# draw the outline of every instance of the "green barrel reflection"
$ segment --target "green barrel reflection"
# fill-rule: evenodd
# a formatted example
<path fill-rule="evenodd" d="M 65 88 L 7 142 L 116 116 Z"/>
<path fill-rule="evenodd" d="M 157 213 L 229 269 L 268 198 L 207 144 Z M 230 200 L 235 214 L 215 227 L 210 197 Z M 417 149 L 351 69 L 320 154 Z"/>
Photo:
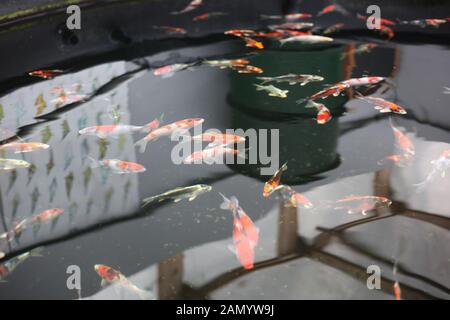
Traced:
<path fill-rule="evenodd" d="M 251 64 L 264 70 L 264 74 L 245 74 L 231 73 L 231 90 L 229 96 L 229 102 L 231 106 L 231 118 L 230 128 L 240 128 L 245 131 L 249 129 L 279 129 L 279 150 L 272 148 L 272 153 L 279 152 L 279 165 L 288 161 L 288 171 L 283 174 L 283 183 L 292 184 L 299 184 L 310 180 L 320 173 L 331 169 L 339 165 L 339 157 L 336 150 L 339 131 L 339 123 L 336 117 L 342 113 L 342 107 L 347 99 L 344 95 L 329 98 L 316 102 L 323 103 L 331 110 L 333 117 L 330 121 L 322 125 L 316 123 L 317 110 L 313 108 L 305 108 L 305 103 L 299 104 L 295 101 L 303 99 L 323 89 L 325 84 L 332 84 L 340 81 L 345 78 L 344 71 L 344 63 L 341 59 L 342 47 L 336 46 L 321 46 L 317 51 L 305 50 L 299 51 L 295 45 L 287 45 L 281 49 L 273 50 L 262 50 L 251 60 Z M 270 83 L 283 90 L 289 90 L 287 98 L 272 97 L 265 91 L 257 91 L 254 85 L 262 83 L 257 77 L 274 77 L 284 75 L 289 73 L 318 75 L 323 77 L 325 81 L 309 83 L 303 86 L 299 84 L 291 85 L 285 82 L 281 83 Z M 261 175 L 260 169 L 269 166 L 260 162 L 259 157 L 257 163 L 235 164 L 229 164 L 230 168 L 243 174 L 258 178 L 262 180 L 267 180 L 268 176 Z M 274 160 L 277 154 L 270 154 L 270 148 L 278 141 L 272 141 L 268 135 L 269 154 Z M 259 138 L 256 148 L 261 148 Z M 256 146 L 251 144 L 249 152 Z"/>

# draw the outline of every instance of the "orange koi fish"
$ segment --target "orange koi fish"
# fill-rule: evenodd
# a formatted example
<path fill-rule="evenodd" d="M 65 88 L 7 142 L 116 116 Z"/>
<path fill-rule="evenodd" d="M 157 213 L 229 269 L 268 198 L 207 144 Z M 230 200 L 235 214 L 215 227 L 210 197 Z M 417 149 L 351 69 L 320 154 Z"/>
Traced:
<path fill-rule="evenodd" d="M 54 70 L 41 69 L 43 70 L 38 70 L 32 71 L 28 73 L 30 76 L 34 76 L 39 77 L 45 79 L 51 79 L 64 72 L 63 70 L 53 69 Z"/>
<path fill-rule="evenodd" d="M 316 108 L 317 112 L 317 114 L 316 119 L 317 123 L 321 125 L 326 123 L 332 119 L 331 112 L 324 104 L 316 103 L 310 99 L 307 104 L 306 103 L 305 108 Z"/>
<path fill-rule="evenodd" d="M 134 284 L 130 281 L 120 272 L 108 266 L 100 264 L 98 264 L 93 267 L 97 273 L 101 278 L 101 286 L 103 287 L 109 284 L 118 284 L 135 294 L 142 300 L 150 300 L 155 299 L 152 292 L 141 289 Z"/>
<path fill-rule="evenodd" d="M 281 15 L 260 15 L 261 19 L 272 20 L 285 20 L 290 21 L 303 19 L 312 17 L 312 15 L 307 13 L 289 13 L 291 14 Z"/>
<path fill-rule="evenodd" d="M 255 66 L 247 65 L 236 65 L 231 67 L 231 68 L 239 73 L 248 74 L 258 74 L 263 73 L 263 69 L 260 68 Z"/>
<path fill-rule="evenodd" d="M 149 141 L 155 140 L 163 136 L 167 136 L 177 132 L 179 133 L 183 133 L 187 131 L 191 128 L 195 126 L 199 125 L 205 121 L 201 118 L 192 118 L 188 119 L 184 119 L 164 126 L 150 132 L 147 136 L 140 140 L 134 144 L 139 147 L 141 153 L 145 152 L 146 146 Z"/>
<path fill-rule="evenodd" d="M 240 150 L 227 147 L 223 146 L 217 146 L 219 147 L 214 147 L 194 152 L 188 156 L 182 162 L 186 164 L 191 164 L 197 161 L 202 161 L 208 164 L 212 164 L 219 161 L 219 159 L 225 155 L 234 155 L 246 158 L 240 152 Z"/>
<path fill-rule="evenodd" d="M 246 140 L 245 137 L 240 136 L 231 134 L 225 134 L 213 132 L 207 132 L 192 137 L 191 139 L 194 141 L 198 141 L 209 142 L 209 143 L 206 148 L 210 148 L 216 146 L 225 146 L 232 145 L 240 143 L 245 143 Z"/>
<path fill-rule="evenodd" d="M 185 8 L 180 11 L 175 11 L 171 12 L 172 15 L 176 15 L 186 13 L 192 11 L 196 9 L 200 6 L 202 5 L 203 0 L 192 0 Z"/>
<path fill-rule="evenodd" d="M 397 24 L 393 21 L 388 19 L 380 18 L 381 19 L 376 19 L 375 21 L 379 20 L 380 25 L 384 25 L 393 26 Z M 365 21 L 370 17 L 362 15 L 361 14 L 357 14 L 357 18 L 361 20 Z"/>
<path fill-rule="evenodd" d="M 333 12 L 339 12 L 343 14 L 346 14 L 346 10 L 341 7 L 337 5 L 329 5 L 325 7 L 317 14 L 317 17 Z"/>
<path fill-rule="evenodd" d="M 212 12 L 208 13 L 205 13 L 194 17 L 193 20 L 194 21 L 203 21 L 208 20 L 213 17 L 223 16 L 228 15 L 228 13 L 222 12 Z"/>
<path fill-rule="evenodd" d="M 389 199 L 384 197 L 374 196 L 349 196 L 336 201 L 337 207 L 333 208 L 336 210 L 346 210 L 348 214 L 360 213 L 365 216 L 370 211 L 380 207 L 389 207 L 393 202 Z"/>
<path fill-rule="evenodd" d="M 397 279 L 397 263 L 394 264 L 393 273 L 395 281 L 393 287 L 393 291 L 395 299 L 396 300 L 401 300 L 401 290 L 400 285 Z"/>
<path fill-rule="evenodd" d="M 52 208 L 44 211 L 35 215 L 31 216 L 31 221 L 33 224 L 38 223 L 36 224 L 46 223 L 57 218 L 63 213 L 64 213 L 64 210 L 60 208 Z"/>
<path fill-rule="evenodd" d="M 280 192 L 282 196 L 285 201 L 285 206 L 293 207 L 297 207 L 300 205 L 307 209 L 309 209 L 313 207 L 313 205 L 309 199 L 305 196 L 299 193 L 294 190 L 289 186 L 285 185 L 279 185 L 281 186 L 276 189 L 280 191 Z"/>
<path fill-rule="evenodd" d="M 178 27 L 168 26 L 154 26 L 155 29 L 161 30 L 168 34 L 185 34 L 187 33 L 186 29 Z"/>
<path fill-rule="evenodd" d="M 20 153 L 24 153 L 47 149 L 49 148 L 49 145 L 43 143 L 37 142 L 13 142 L 1 145 L 0 146 L 0 150 L 13 150 L 15 154 Z"/>
<path fill-rule="evenodd" d="M 287 169 L 287 163 L 284 163 L 275 173 L 267 182 L 265 182 L 263 189 L 263 196 L 266 198 L 270 196 L 273 192 L 277 190 L 277 189 L 280 185 L 280 182 L 283 171 L 284 173 Z"/>
<path fill-rule="evenodd" d="M 409 158 L 414 156 L 415 154 L 415 147 L 411 140 L 398 128 L 394 126 L 391 119 L 390 120 L 390 124 L 393 131 L 394 136 L 396 140 L 397 147 L 403 152 L 405 158 Z"/>
<path fill-rule="evenodd" d="M 256 34 L 256 32 L 252 30 L 244 29 L 234 29 L 223 32 L 226 35 L 231 35 L 239 37 L 248 37 L 255 36 Z"/>
<path fill-rule="evenodd" d="M 264 44 L 262 42 L 255 40 L 252 38 L 247 37 L 243 37 L 243 38 L 245 42 L 247 47 L 255 48 L 256 49 L 264 49 Z"/>
<path fill-rule="evenodd" d="M 107 159 L 98 161 L 90 157 L 89 158 L 92 162 L 92 168 L 105 167 L 111 170 L 115 173 L 119 174 L 140 173 L 146 171 L 146 168 L 142 165 L 137 163 L 119 160 L 117 159 Z"/>
<path fill-rule="evenodd" d="M 361 99 L 374 105 L 375 105 L 375 109 L 382 113 L 393 112 L 391 113 L 400 114 L 406 114 L 407 112 L 404 108 L 392 102 L 387 101 L 382 98 L 376 97 L 367 96 L 365 97 L 359 97 L 359 99 Z"/>

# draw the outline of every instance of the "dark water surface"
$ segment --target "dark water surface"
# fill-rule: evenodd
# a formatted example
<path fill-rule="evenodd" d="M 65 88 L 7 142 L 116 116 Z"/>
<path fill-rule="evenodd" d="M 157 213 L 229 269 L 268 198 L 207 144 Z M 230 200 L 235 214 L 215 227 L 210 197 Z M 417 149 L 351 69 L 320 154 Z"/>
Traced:
<path fill-rule="evenodd" d="M 253 65 L 264 69 L 263 77 L 293 73 L 319 74 L 326 80 L 302 86 L 276 83 L 279 88 L 290 90 L 288 99 L 274 98 L 254 89 L 255 75 L 199 65 L 168 78 L 157 77 L 149 70 L 129 61 L 108 62 L 14 90 L 0 98 L 2 138 L 10 137 L 9 132 L 18 132 L 21 138 L 49 143 L 50 149 L 25 154 L 3 153 L 2 157 L 26 160 L 34 165 L 35 170 L 0 171 L 1 215 L 0 233 L 9 230 L 16 221 L 53 207 L 63 208 L 65 212 L 56 223 L 43 225 L 37 233 L 26 229 L 18 242 L 2 243 L 2 249 L 7 255 L 2 261 L 44 244 L 43 257 L 31 257 L 17 267 L 0 286 L 0 298 L 23 299 L 76 299 L 77 292 L 66 287 L 68 265 L 78 265 L 81 270 L 82 298 L 133 299 L 138 298 L 125 290 L 102 287 L 93 265 L 105 264 L 119 270 L 139 287 L 153 290 L 158 298 L 312 299 L 323 298 L 392 299 L 393 263 L 398 262 L 398 276 L 404 298 L 450 298 L 449 177 L 438 177 L 420 194 L 413 185 L 424 180 L 433 168 L 430 162 L 450 147 L 450 95 L 443 92 L 450 86 L 449 48 L 438 44 L 399 44 L 383 42 L 369 52 L 351 55 L 353 49 L 366 42 L 341 39 L 331 46 L 278 46 L 275 42 L 255 55 L 249 55 L 240 40 L 231 39 L 165 52 L 143 58 L 152 66 L 195 60 L 199 58 L 247 57 Z M 260 165 L 174 165 L 170 154 L 175 143 L 166 137 L 150 143 L 142 155 L 133 144 L 144 135 L 140 133 L 105 140 L 78 134 L 78 130 L 88 126 L 113 123 L 110 106 L 117 107 L 123 124 L 142 125 L 164 114 L 164 124 L 187 118 L 204 117 L 203 129 L 280 129 L 280 165 L 287 160 L 289 168 L 282 181 L 308 197 L 315 204 L 331 202 L 350 195 L 373 195 L 389 197 L 393 202 L 390 207 L 371 211 L 365 216 L 318 205 L 315 210 L 285 208 L 277 197 L 262 198 L 262 186 L 269 177 L 258 175 Z M 344 94 L 323 101 L 332 110 L 333 119 L 323 126 L 314 122 L 315 113 L 294 102 L 321 89 L 323 85 L 366 75 L 390 77 L 392 86 L 372 89 L 378 94 L 407 108 L 407 115 L 382 114 L 368 104 Z M 242 206 L 260 229 L 254 270 L 244 271 L 235 255 L 226 248 L 232 243 L 232 214 L 219 208 L 222 199 L 218 193 L 237 196 Z M 89 100 L 59 114 L 50 120 L 37 124 L 36 116 L 55 110 L 51 89 L 57 86 L 69 87 L 82 83 L 81 93 L 90 94 L 104 88 Z M 213 191 L 200 196 L 194 201 L 168 202 L 149 208 L 141 208 L 142 199 L 178 187 L 197 183 L 210 184 Z M 118 158 L 143 164 L 148 170 L 140 174 L 114 175 L 99 169 L 90 169 L 88 155 L 96 159 Z M 380 160 L 397 152 L 390 120 L 415 144 L 415 159 L 402 167 L 389 162 L 378 164 Z M 382 290 L 367 290 L 366 269 L 370 264 L 382 268 Z M 110 86 L 103 86 L 123 74 L 131 75 L 126 81 Z"/>

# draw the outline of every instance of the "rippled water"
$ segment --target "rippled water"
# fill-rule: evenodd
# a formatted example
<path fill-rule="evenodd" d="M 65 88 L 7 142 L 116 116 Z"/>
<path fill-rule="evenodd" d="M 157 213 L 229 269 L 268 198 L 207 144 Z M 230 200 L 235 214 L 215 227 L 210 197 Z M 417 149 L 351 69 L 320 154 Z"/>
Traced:
<path fill-rule="evenodd" d="M 437 45 L 416 45 L 381 42 L 369 52 L 353 53 L 363 42 L 341 39 L 332 45 L 279 47 L 275 42 L 256 54 L 249 54 L 239 39 L 228 39 L 143 57 L 148 64 L 123 61 L 102 64 L 16 89 L 0 98 L 2 139 L 9 138 L 15 131 L 24 139 L 49 143 L 50 149 L 21 154 L 3 152 L 2 157 L 27 160 L 32 168 L 0 172 L 1 233 L 11 229 L 14 222 L 49 208 L 63 208 L 65 212 L 55 223 L 42 225 L 38 231 L 25 230 L 18 241 L 2 242 L 3 263 L 18 254 L 43 245 L 42 257 L 30 257 L 15 269 L 0 286 L 0 298 L 39 298 L 76 299 L 77 292 L 66 287 L 67 267 L 76 264 L 81 270 L 81 294 L 83 298 L 137 299 L 131 292 L 111 286 L 102 288 L 94 264 L 105 264 L 119 270 L 139 287 L 152 290 L 158 298 L 261 299 L 339 298 L 392 299 L 393 280 L 401 282 L 403 298 L 450 298 L 450 271 L 448 177 L 437 177 L 420 193 L 413 185 L 424 180 L 433 168 L 431 161 L 450 148 L 448 96 L 444 87 L 450 87 L 449 47 Z M 133 143 L 144 136 L 139 132 L 105 140 L 77 134 L 83 127 L 115 123 L 112 114 L 120 117 L 120 123 L 142 125 L 164 114 L 164 124 L 187 118 L 204 117 L 203 129 L 280 129 L 280 164 L 289 162 L 281 181 L 309 198 L 315 206 L 314 210 L 284 207 L 279 197 L 263 198 L 262 187 L 269 177 L 259 175 L 260 164 L 232 165 L 176 165 L 170 160 L 174 143 L 165 137 L 150 143 L 145 153 L 139 153 Z M 299 73 L 322 75 L 326 80 L 305 85 L 276 84 L 280 88 L 290 91 L 287 99 L 280 99 L 255 90 L 256 75 L 199 65 L 166 78 L 156 77 L 149 68 L 179 62 L 198 61 L 199 57 L 206 59 L 236 58 L 247 57 L 252 65 L 262 68 L 265 76 Z M 371 88 L 369 92 L 405 107 L 407 115 L 380 113 L 369 104 L 352 97 L 351 91 L 322 101 L 332 111 L 333 119 L 324 125 L 315 123 L 315 112 L 294 102 L 341 80 L 366 75 L 389 77 L 391 85 Z M 260 230 L 260 240 L 255 250 L 255 264 L 253 270 L 244 270 L 228 247 L 232 242 L 233 221 L 231 212 L 219 209 L 222 199 L 218 192 L 237 196 L 241 205 Z M 167 202 L 141 209 L 142 199 L 175 188 L 198 183 L 211 185 L 213 190 L 192 201 Z M 334 201 L 351 195 L 375 195 L 392 199 L 391 206 L 369 211 L 366 216 L 335 209 Z M 138 174 L 117 175 L 90 167 L 88 155 L 96 159 L 118 158 L 143 164 L 147 170 Z M 380 160 L 397 152 L 391 124 L 402 131 L 415 145 L 415 157 L 402 166 L 386 161 L 379 165 Z M 73 88 L 74 83 L 81 85 L 77 94 L 90 97 L 86 102 L 57 106 L 57 96 L 50 93 L 55 86 Z M 381 290 L 368 290 L 366 286 L 366 267 L 378 264 L 383 279 Z M 399 279 L 394 279 L 393 266 L 397 262 Z"/>

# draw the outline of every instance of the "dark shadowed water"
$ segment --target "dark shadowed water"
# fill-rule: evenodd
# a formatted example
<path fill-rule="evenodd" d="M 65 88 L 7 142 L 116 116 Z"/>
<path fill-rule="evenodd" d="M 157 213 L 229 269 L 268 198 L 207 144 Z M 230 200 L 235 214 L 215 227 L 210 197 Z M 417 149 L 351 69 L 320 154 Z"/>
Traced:
<path fill-rule="evenodd" d="M 244 299 L 393 299 L 393 282 L 400 281 L 403 298 L 450 298 L 450 292 L 450 218 L 449 177 L 439 174 L 420 191 L 413 185 L 425 180 L 436 167 L 430 162 L 450 147 L 450 96 L 444 87 L 450 87 L 449 48 L 443 45 L 382 42 L 368 52 L 354 51 L 371 40 L 352 40 L 341 38 L 331 45 L 306 46 L 288 45 L 281 48 L 276 41 L 266 43 L 267 49 L 256 52 L 245 49 L 242 40 L 231 37 L 142 57 L 138 62 L 120 60 L 104 63 L 14 89 L 0 98 L 0 124 L 3 140 L 17 133 L 22 139 L 47 143 L 50 149 L 20 154 L 3 150 L 1 157 L 25 160 L 32 164 L 31 168 L 0 172 L 1 233 L 13 228 L 15 222 L 50 208 L 62 208 L 65 212 L 52 223 L 25 229 L 17 240 L 1 242 L 1 250 L 7 255 L 0 263 L 42 245 L 41 256 L 26 259 L 0 283 L 0 299 L 77 299 L 77 292 L 67 288 L 67 268 L 74 264 L 81 269 L 81 297 L 88 299 L 137 299 L 132 292 L 112 286 L 102 287 L 93 265 L 104 264 L 119 270 L 138 287 L 153 291 L 157 298 Z M 117 123 L 143 125 L 162 115 L 164 124 L 187 118 L 205 118 L 202 129 L 279 129 L 279 157 L 277 165 L 289 163 L 281 181 L 309 198 L 314 205 L 313 209 L 285 207 L 275 192 L 269 199 L 262 196 L 263 184 L 270 176 L 260 176 L 261 163 L 240 165 L 174 164 L 170 155 L 176 143 L 166 137 L 150 142 L 144 154 L 133 145 L 144 133 L 125 134 L 107 139 L 77 134 L 80 129 L 91 126 Z M 388 77 L 388 85 L 357 88 L 359 92 L 385 98 L 404 107 L 408 114 L 381 113 L 368 103 L 354 98 L 354 89 L 320 101 L 331 110 L 333 119 L 322 126 L 315 122 L 316 111 L 295 102 L 341 80 L 366 76 Z M 233 219 L 231 212 L 220 209 L 222 199 L 218 192 L 239 198 L 239 203 L 260 230 L 253 270 L 244 270 L 235 254 L 227 248 L 232 245 Z M 317 74 L 325 80 L 304 85 L 274 84 L 289 93 L 287 98 L 272 97 L 254 87 L 258 76 L 277 76 L 290 73 Z M 212 191 L 199 196 L 194 201 L 168 202 L 142 208 L 142 199 L 176 188 L 200 183 L 212 185 Z M 350 215 L 334 202 L 345 197 L 366 195 L 390 198 L 392 205 L 377 207 L 364 215 L 359 211 Z M 97 159 L 119 159 L 140 163 L 146 167 L 146 172 L 135 174 L 114 174 L 101 168 L 92 168 L 88 156 Z M 228 58 L 247 58 L 251 65 L 264 69 L 264 74 L 240 74 L 233 70 L 206 66 L 201 61 Z M 380 160 L 399 153 L 392 127 L 398 128 L 415 147 L 415 154 L 403 163 Z M 166 78 L 155 76 L 151 70 L 157 66 L 194 61 L 197 65 Z M 60 102 L 52 91 L 57 85 L 90 98 L 70 106 L 70 100 Z M 380 290 L 368 290 L 366 268 L 371 265 L 379 266 L 382 278 Z M 398 269 L 396 278 L 393 273 L 395 263 Z"/>

